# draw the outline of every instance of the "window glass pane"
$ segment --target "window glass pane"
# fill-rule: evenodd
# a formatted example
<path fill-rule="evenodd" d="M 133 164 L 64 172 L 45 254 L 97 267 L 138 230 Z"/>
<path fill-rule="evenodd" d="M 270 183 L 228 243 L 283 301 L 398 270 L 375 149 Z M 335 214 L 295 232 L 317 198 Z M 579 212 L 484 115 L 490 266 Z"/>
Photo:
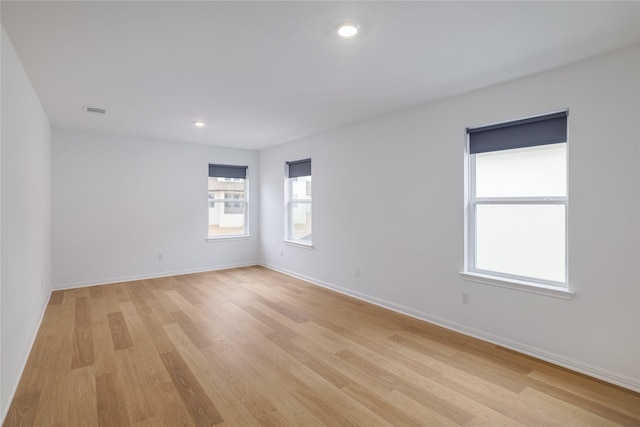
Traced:
<path fill-rule="evenodd" d="M 225 202 L 224 214 L 235 214 L 244 212 L 243 208 L 243 204 L 239 202 Z M 226 200 L 234 199 L 238 200 L 242 198 L 242 193 L 226 192 L 224 196 Z"/>
<path fill-rule="evenodd" d="M 213 177 L 209 177 L 208 181 L 209 199 L 224 199 L 226 195 L 232 195 L 227 198 L 238 198 L 243 199 L 245 196 L 245 179 L 235 178 Z"/>
<path fill-rule="evenodd" d="M 290 238 L 293 240 L 299 240 L 311 242 L 312 238 L 312 226 L 311 203 L 303 202 L 294 202 L 290 204 Z"/>
<path fill-rule="evenodd" d="M 208 177 L 208 198 L 209 236 L 240 235 L 246 234 L 245 225 L 246 206 L 245 193 L 245 179 L 240 178 Z M 227 200 L 235 200 L 232 202 Z"/>
<path fill-rule="evenodd" d="M 302 177 L 290 178 L 291 182 L 292 200 L 311 200 L 311 190 L 312 176 L 300 176 Z"/>
<path fill-rule="evenodd" d="M 565 282 L 565 205 L 484 205 L 476 205 L 476 269 L 490 271 L 560 282 Z"/>
<path fill-rule="evenodd" d="M 246 234 L 245 229 L 245 222 L 246 202 L 231 203 L 219 202 L 212 202 L 210 199 L 209 208 L 209 236 Z M 226 206 L 231 204 L 231 208 Z"/>
<path fill-rule="evenodd" d="M 476 186 L 476 197 L 509 197 L 566 196 L 566 143 L 555 144 L 475 154 Z"/>

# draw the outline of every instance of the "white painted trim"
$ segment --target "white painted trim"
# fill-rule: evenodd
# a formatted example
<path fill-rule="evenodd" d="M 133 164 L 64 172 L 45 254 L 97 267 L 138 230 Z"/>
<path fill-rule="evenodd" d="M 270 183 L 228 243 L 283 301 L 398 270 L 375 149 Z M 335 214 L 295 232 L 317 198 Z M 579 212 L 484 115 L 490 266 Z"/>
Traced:
<path fill-rule="evenodd" d="M 93 286 L 110 284 L 158 278 L 175 276 L 187 274 L 208 272 L 242 267 L 246 267 L 260 265 L 257 261 L 253 262 L 243 263 L 207 267 L 163 272 L 159 273 L 117 277 L 101 279 L 89 281 L 76 282 L 53 286 L 53 290 L 63 290 L 79 288 Z"/>
<path fill-rule="evenodd" d="M 2 415 L 0 425 L 4 424 L 8 411 L 12 404 L 27 363 L 30 356 L 43 320 L 48 304 L 50 300 L 53 289 L 51 289 L 41 309 L 40 318 L 34 331 L 32 331 L 32 335 L 28 349 L 18 370 L 18 374 L 16 378 L 7 401 L 7 406 L 2 409 Z"/>
<path fill-rule="evenodd" d="M 530 293 L 569 300 L 575 296 L 575 292 L 567 288 L 520 280 L 489 275 L 472 272 L 459 272 L 460 276 L 465 280 L 483 284 L 505 288 Z"/>
<path fill-rule="evenodd" d="M 301 241 L 297 241 L 285 239 L 283 241 L 284 244 L 296 247 L 298 247 L 306 249 L 313 249 L 313 244 L 307 243 L 305 243 Z"/>
<path fill-rule="evenodd" d="M 249 234 L 244 234 L 240 235 L 228 235 L 212 236 L 208 236 L 205 240 L 208 242 L 222 241 L 237 240 L 241 240 L 250 239 L 252 236 Z"/>
<path fill-rule="evenodd" d="M 263 263 L 264 267 L 304 280 L 312 284 L 323 287 L 396 312 L 475 338 L 513 350 L 568 369 L 640 393 L 640 378 L 635 378 L 624 375 L 551 352 L 523 343 L 492 334 L 410 308 L 354 291 L 282 268 Z"/>

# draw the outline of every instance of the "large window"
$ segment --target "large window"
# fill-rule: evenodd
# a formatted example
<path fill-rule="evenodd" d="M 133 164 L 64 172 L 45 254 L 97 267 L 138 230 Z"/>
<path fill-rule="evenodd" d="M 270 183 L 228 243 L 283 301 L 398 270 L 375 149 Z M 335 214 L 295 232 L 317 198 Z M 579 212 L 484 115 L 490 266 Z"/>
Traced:
<path fill-rule="evenodd" d="M 467 272 L 475 273 L 567 288 L 567 111 L 499 124 L 468 129 L 469 158 L 468 173 L 469 178 L 468 195 Z"/>
<path fill-rule="evenodd" d="M 208 182 L 208 223 L 208 237 L 223 237 L 247 235 L 248 206 L 247 195 L 247 166 L 237 166 L 210 164 Z"/>
<path fill-rule="evenodd" d="M 287 162 L 286 167 L 285 192 L 286 192 L 286 231 L 285 240 L 291 241 L 307 245 L 311 245 L 312 241 L 312 191 L 311 158 L 299 161 Z"/>

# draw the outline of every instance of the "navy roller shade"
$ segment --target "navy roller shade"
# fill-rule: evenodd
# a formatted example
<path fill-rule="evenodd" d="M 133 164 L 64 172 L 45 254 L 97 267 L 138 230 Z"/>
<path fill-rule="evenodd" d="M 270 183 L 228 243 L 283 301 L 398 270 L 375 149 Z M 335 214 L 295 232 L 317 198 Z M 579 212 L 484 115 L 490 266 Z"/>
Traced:
<path fill-rule="evenodd" d="M 466 129 L 469 136 L 470 154 L 536 146 L 567 142 L 567 121 L 568 111 L 563 111 L 504 123 Z"/>
<path fill-rule="evenodd" d="M 209 177 L 239 178 L 246 179 L 247 171 L 247 166 L 220 165 L 214 164 L 209 164 Z"/>
<path fill-rule="evenodd" d="M 306 159 L 297 161 L 287 162 L 288 168 L 288 178 L 294 178 L 304 176 L 311 176 L 311 159 Z"/>

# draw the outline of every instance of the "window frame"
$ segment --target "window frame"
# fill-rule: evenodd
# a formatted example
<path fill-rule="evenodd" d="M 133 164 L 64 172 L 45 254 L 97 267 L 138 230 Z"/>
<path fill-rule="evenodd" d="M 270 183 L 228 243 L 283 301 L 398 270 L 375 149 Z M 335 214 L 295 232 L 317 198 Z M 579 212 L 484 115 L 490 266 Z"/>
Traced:
<path fill-rule="evenodd" d="M 465 163 L 465 238 L 464 271 L 460 273 L 464 279 L 496 286 L 504 287 L 563 298 L 570 298 L 574 293 L 571 289 L 569 283 L 569 202 L 568 194 L 569 176 L 568 162 L 569 158 L 569 136 L 567 132 L 565 141 L 559 144 L 565 144 L 565 183 L 567 190 L 564 196 L 476 197 L 476 153 L 472 153 L 470 145 L 471 136 L 468 128 L 466 138 Z M 477 207 L 483 205 L 534 205 L 538 206 L 551 205 L 564 205 L 564 281 L 560 282 L 551 280 L 496 271 L 476 268 L 477 247 L 476 243 L 477 221 Z M 510 120 L 499 124 L 508 124 L 517 122 L 520 120 Z M 537 145 L 530 145 L 531 149 Z M 563 110 L 567 115 L 569 111 Z"/>
<path fill-rule="evenodd" d="M 313 179 L 311 171 L 311 158 L 294 161 L 289 161 L 285 162 L 285 195 L 284 218 L 285 222 L 284 227 L 284 242 L 291 245 L 309 248 L 313 248 L 313 238 L 309 240 L 294 239 L 293 234 L 293 206 L 296 204 L 308 204 L 310 207 L 311 218 L 313 218 L 313 193 L 312 191 L 308 199 L 299 199 L 294 197 L 293 190 L 293 180 L 297 178 L 309 176 L 311 179 L 311 185 L 313 188 Z M 290 166 L 293 164 L 299 164 L 305 162 L 309 162 L 309 175 L 298 175 L 290 178 Z"/>
<path fill-rule="evenodd" d="M 224 176 L 211 176 L 210 172 L 207 178 L 224 178 L 224 182 L 243 182 L 244 186 L 243 192 L 244 198 L 228 198 L 227 195 L 233 193 L 233 190 L 219 190 L 224 192 L 225 198 L 209 198 L 209 187 L 207 184 L 208 209 L 211 202 L 214 206 L 218 203 L 222 204 L 222 210 L 223 214 L 234 215 L 238 212 L 225 213 L 226 206 L 241 205 L 243 217 L 243 233 L 213 235 L 208 233 L 211 225 L 208 217 L 207 224 L 207 241 L 227 239 L 233 239 L 250 237 L 249 222 L 249 170 L 248 166 L 242 165 L 226 165 L 209 163 L 209 170 L 214 167 L 245 169 L 245 177 L 241 178 Z"/>

